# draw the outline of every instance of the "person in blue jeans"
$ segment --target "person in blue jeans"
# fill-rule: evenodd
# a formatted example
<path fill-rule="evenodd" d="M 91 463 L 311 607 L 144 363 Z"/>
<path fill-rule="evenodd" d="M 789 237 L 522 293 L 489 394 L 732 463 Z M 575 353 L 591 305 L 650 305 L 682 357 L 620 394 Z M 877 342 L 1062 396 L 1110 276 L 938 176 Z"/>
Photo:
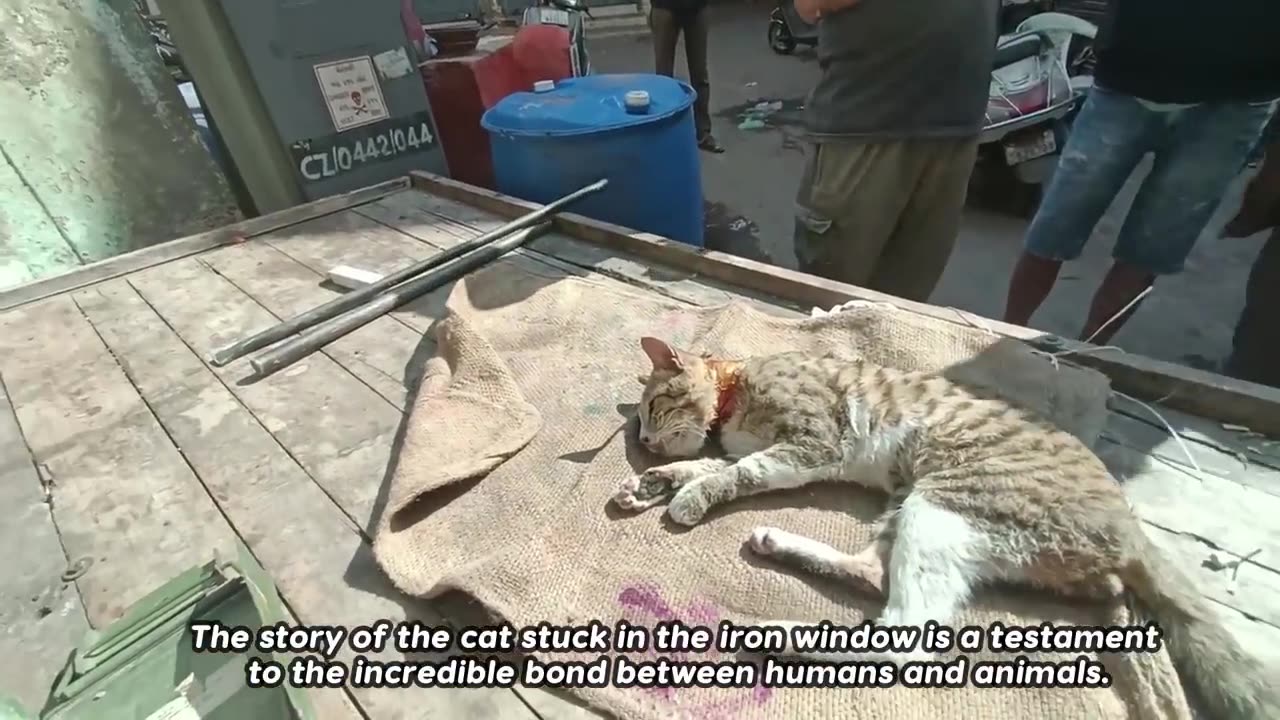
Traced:
<path fill-rule="evenodd" d="M 1099 220 L 1147 153 L 1155 155 L 1151 171 L 1143 181 L 1119 232 L 1113 252 L 1113 264 L 1094 295 L 1080 338 L 1104 345 L 1138 307 L 1136 303 L 1120 317 L 1116 317 L 1162 275 L 1178 274 L 1233 179 L 1239 175 L 1274 110 L 1280 89 L 1280 3 L 1275 0 L 1233 0 L 1224 4 L 1189 0 L 1110 0 L 1095 43 L 1095 84 L 1076 119 L 1040 207 L 1027 232 L 1024 249 L 1010 279 L 1004 321 L 1025 326 L 1052 289 L 1063 263 L 1078 258 Z"/>

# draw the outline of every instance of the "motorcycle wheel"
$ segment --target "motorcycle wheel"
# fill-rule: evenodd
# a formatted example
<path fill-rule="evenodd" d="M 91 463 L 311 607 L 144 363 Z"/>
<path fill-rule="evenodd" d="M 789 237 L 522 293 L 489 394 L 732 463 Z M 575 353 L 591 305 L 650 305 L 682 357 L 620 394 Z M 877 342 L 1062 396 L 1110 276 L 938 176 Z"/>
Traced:
<path fill-rule="evenodd" d="M 795 51 L 796 43 L 788 29 L 780 23 L 773 22 L 769 24 L 768 33 L 768 40 L 770 48 L 776 53 L 782 55 L 788 55 Z"/>

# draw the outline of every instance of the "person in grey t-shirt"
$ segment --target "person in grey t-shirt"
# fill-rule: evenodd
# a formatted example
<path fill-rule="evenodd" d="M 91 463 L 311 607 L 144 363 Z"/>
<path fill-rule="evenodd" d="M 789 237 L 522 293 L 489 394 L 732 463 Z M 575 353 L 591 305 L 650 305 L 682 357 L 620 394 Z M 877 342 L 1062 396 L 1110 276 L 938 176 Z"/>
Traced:
<path fill-rule="evenodd" d="M 1000 0 L 795 0 L 798 13 L 807 21 L 819 23 L 818 54 L 822 75 L 806 103 L 806 124 L 811 147 L 797 198 L 795 237 L 797 257 L 802 271 L 917 301 L 927 301 L 942 274 L 955 241 L 985 115 L 997 39 Z"/>

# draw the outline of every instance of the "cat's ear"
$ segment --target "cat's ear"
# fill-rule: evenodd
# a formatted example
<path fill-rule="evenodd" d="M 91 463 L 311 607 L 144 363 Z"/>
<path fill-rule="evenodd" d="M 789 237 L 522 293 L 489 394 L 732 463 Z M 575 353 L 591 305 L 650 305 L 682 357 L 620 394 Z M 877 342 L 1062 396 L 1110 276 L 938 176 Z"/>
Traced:
<path fill-rule="evenodd" d="M 637 375 L 637 380 L 642 386 L 647 386 L 650 376 L 645 374 Z"/>
<path fill-rule="evenodd" d="M 665 371 L 683 371 L 683 365 L 677 351 L 665 342 L 657 338 L 647 336 L 641 338 L 640 343 L 642 348 L 653 364 L 654 370 Z"/>

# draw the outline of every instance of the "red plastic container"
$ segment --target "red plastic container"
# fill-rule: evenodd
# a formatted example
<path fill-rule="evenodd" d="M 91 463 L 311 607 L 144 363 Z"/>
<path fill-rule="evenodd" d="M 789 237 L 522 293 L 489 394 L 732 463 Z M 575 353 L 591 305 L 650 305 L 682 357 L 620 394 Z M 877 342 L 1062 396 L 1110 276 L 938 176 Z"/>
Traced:
<path fill-rule="evenodd" d="M 452 179 L 491 189 L 495 187 L 488 135 L 480 125 L 480 118 L 487 109 L 514 92 L 531 90 L 537 80 L 559 80 L 571 77 L 568 30 L 555 26 L 531 26 L 521 28 L 509 43 L 495 50 L 481 50 L 459 57 L 439 57 L 426 62 L 421 69 L 443 151 Z"/>

